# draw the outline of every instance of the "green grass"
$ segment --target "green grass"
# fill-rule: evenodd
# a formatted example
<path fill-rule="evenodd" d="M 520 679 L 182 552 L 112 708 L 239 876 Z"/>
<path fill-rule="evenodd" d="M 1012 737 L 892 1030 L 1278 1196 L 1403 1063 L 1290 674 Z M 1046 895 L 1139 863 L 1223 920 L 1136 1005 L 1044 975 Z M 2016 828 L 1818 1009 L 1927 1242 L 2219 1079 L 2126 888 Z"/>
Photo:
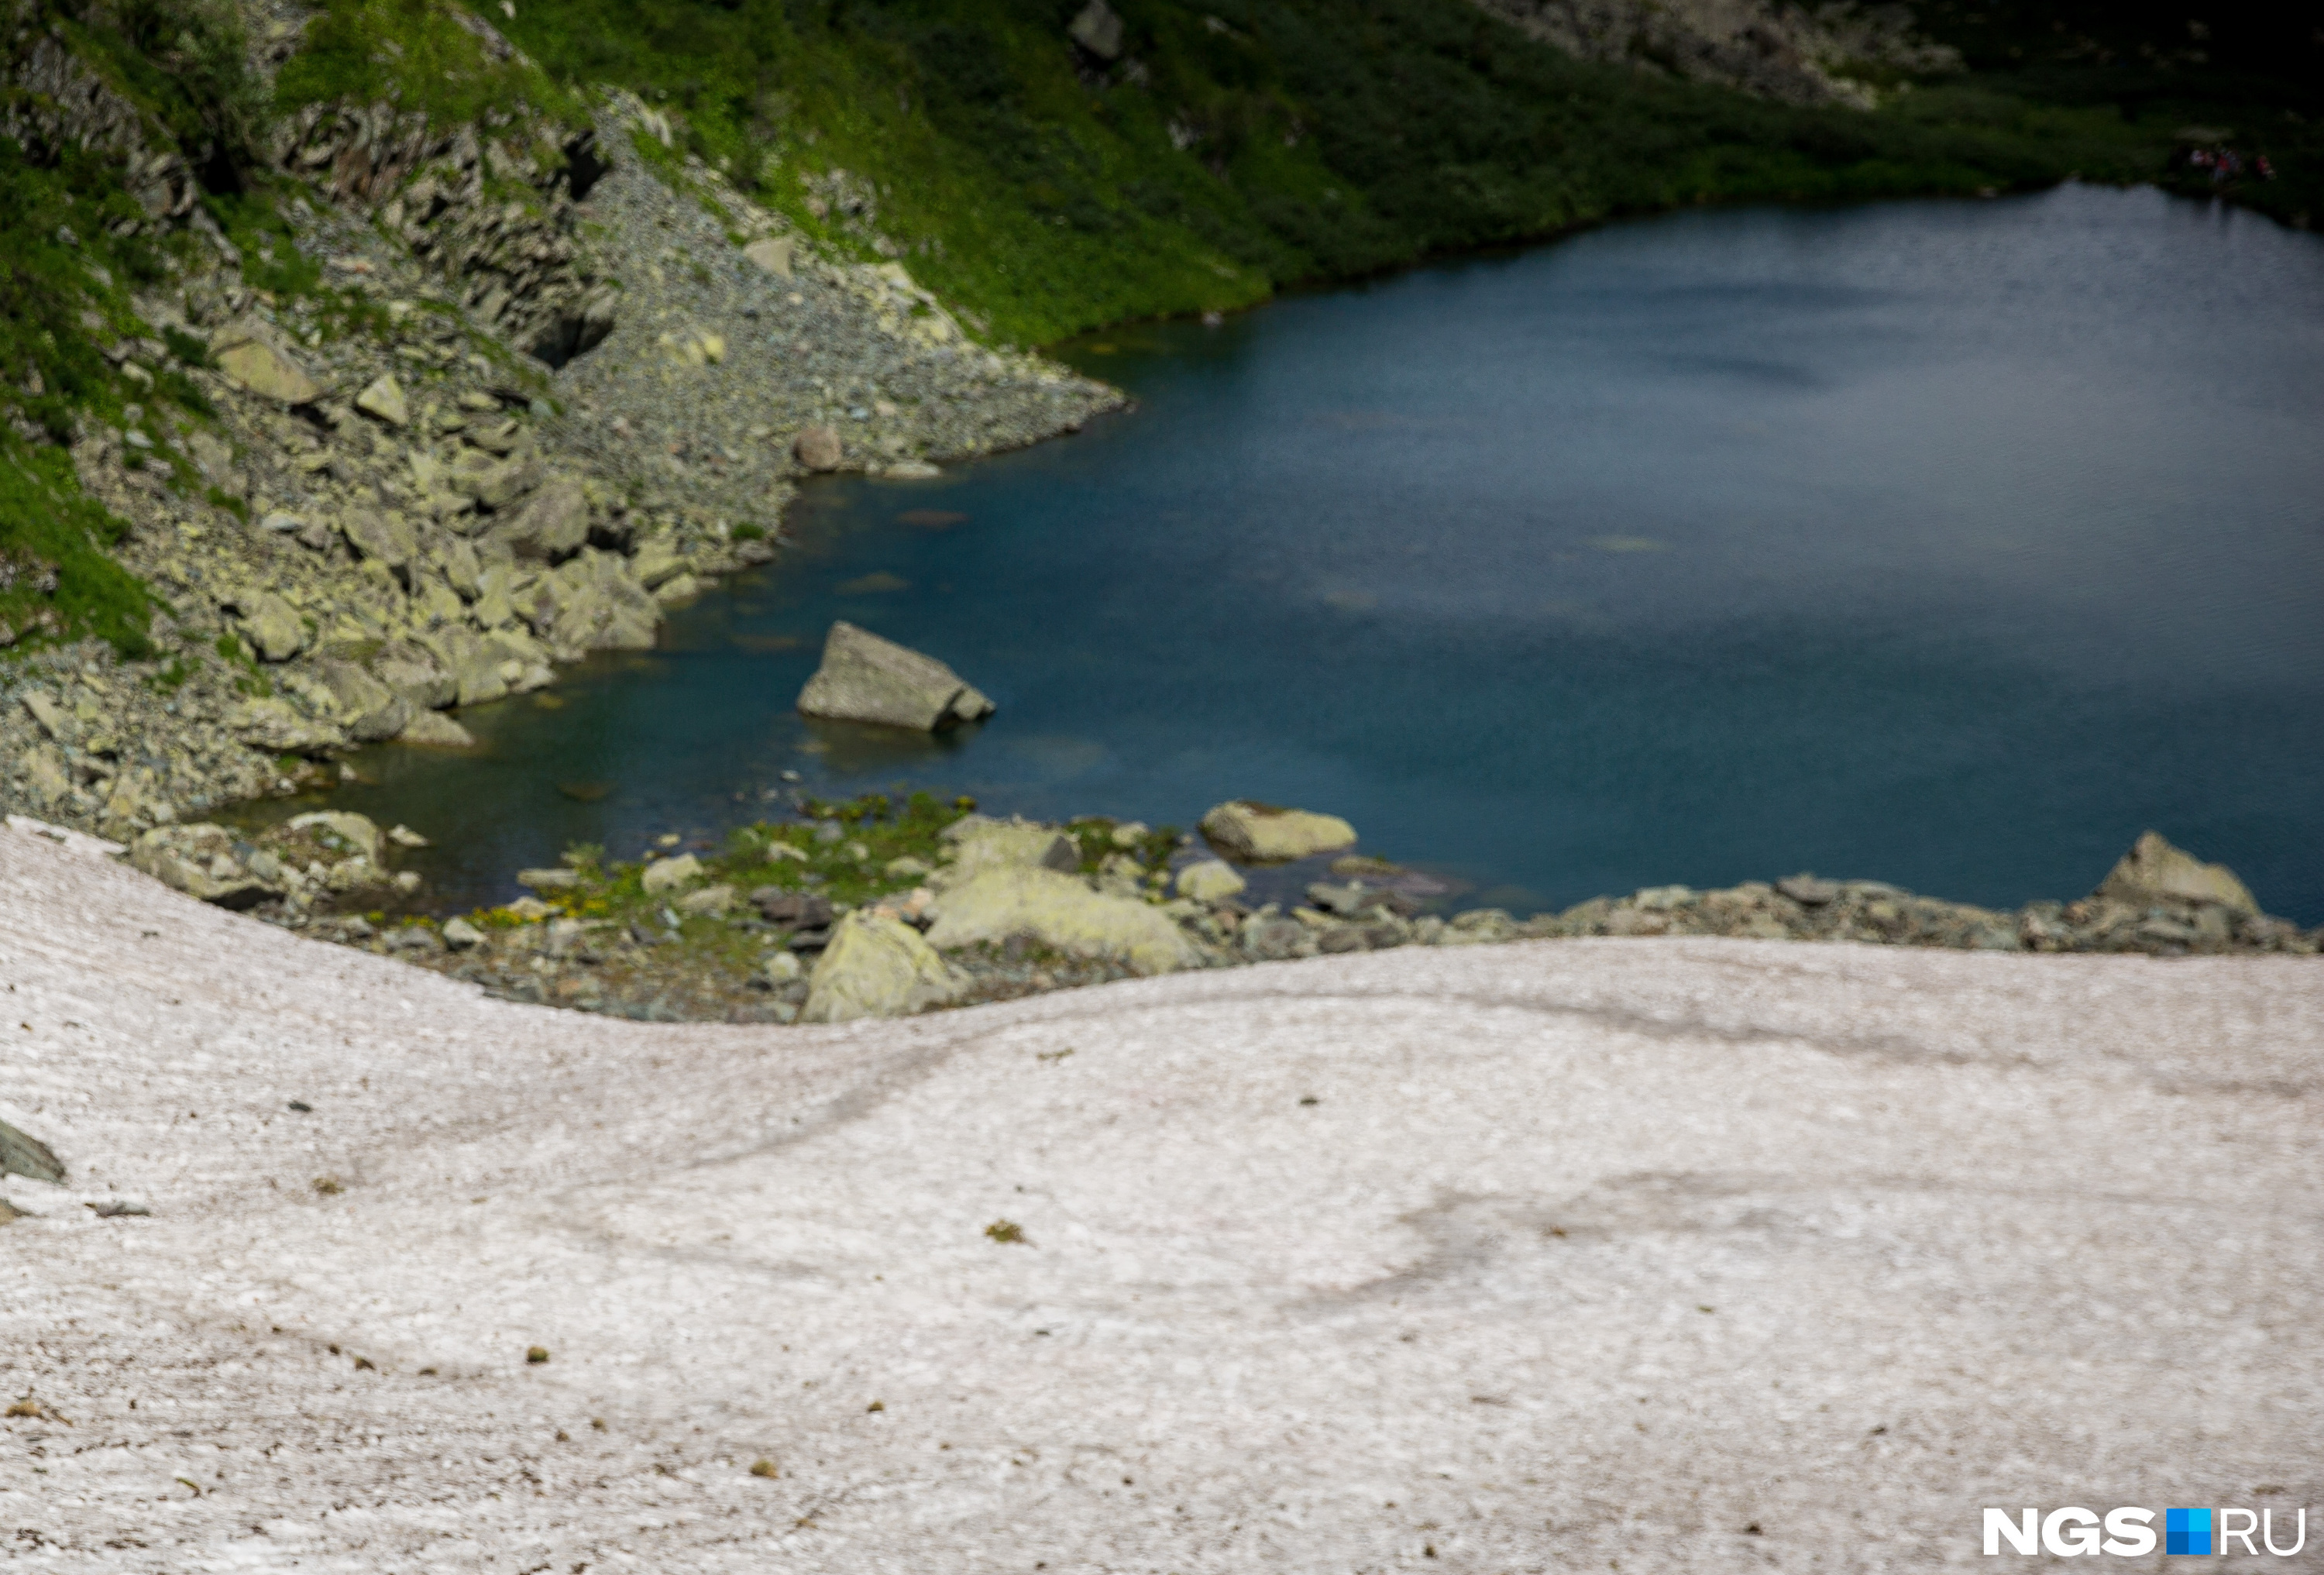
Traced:
<path fill-rule="evenodd" d="M 197 417 L 207 405 L 180 374 L 159 367 L 154 389 L 142 393 L 124 382 L 98 349 L 102 340 L 141 330 L 129 308 L 128 286 L 159 278 L 161 257 L 149 244 L 112 232 L 139 212 L 103 160 L 71 149 L 54 165 L 33 164 L 14 141 L 0 141 L 0 410 L 15 419 L 0 428 L 0 618 L 17 637 L 14 652 L 94 635 L 109 640 L 126 657 L 147 655 L 152 600 L 147 589 L 109 556 L 127 528 L 81 491 L 65 443 L 96 422 L 121 426 L 133 402 L 144 407 L 143 426 L 160 446 L 147 463 L 166 467 L 175 485 L 182 477 L 169 452 L 172 428 L 163 417 L 172 400 Z M 45 440 L 27 440 L 18 421 Z"/>
<path fill-rule="evenodd" d="M 520 59 L 495 60 L 479 37 L 459 25 L 438 0 L 325 0 L 301 49 L 277 74 L 275 106 L 290 110 L 309 104 L 346 102 L 365 105 L 384 100 L 404 110 L 420 110 L 439 124 L 475 123 L 489 114 L 528 110 L 558 123 L 583 124 L 586 118 L 578 102 L 540 70 Z M 478 5 L 473 14 L 501 21 L 491 5 Z"/>

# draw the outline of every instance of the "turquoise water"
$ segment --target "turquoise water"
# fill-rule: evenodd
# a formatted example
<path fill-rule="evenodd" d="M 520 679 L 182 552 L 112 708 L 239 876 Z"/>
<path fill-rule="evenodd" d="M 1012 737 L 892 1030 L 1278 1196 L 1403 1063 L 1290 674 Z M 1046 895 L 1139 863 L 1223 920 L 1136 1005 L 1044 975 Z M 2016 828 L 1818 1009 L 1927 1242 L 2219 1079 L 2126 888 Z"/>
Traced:
<path fill-rule="evenodd" d="M 913 784 L 1042 816 L 1097 813 L 1186 825 L 1222 797 L 1254 797 L 1347 815 L 1372 851 L 1460 877 L 1471 900 L 1527 909 L 1658 882 L 1711 885 L 1812 868 L 1996 905 L 2085 892 L 2145 826 L 2239 870 L 2272 910 L 2324 922 L 2324 244 L 2246 215 L 2132 192 L 2072 188 L 2004 201 L 1686 213 L 1282 302 L 1226 323 L 1125 328 L 1061 352 L 1139 401 L 1074 438 L 908 484 L 850 479 L 815 484 L 789 515 L 793 550 L 675 616 L 662 650 L 577 669 L 552 695 L 470 714 L 488 748 L 475 760 L 374 750 L 340 803 L 437 834 L 432 892 L 443 906 L 514 895 L 508 875 L 581 839 L 632 857 L 658 832 L 708 835 L 761 809 L 786 769 L 824 796 Z M 1001 705 L 988 725 L 941 741 L 805 724 L 790 708 L 832 618 L 843 616 L 947 659 Z"/>

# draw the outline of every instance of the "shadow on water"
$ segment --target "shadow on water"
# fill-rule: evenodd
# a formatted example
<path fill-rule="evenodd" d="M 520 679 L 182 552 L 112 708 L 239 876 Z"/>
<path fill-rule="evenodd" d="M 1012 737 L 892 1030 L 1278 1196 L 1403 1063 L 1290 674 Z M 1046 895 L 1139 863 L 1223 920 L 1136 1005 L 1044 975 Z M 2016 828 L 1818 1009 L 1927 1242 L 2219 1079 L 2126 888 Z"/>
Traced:
<path fill-rule="evenodd" d="M 921 787 L 1046 817 L 1093 812 L 1184 825 L 1231 795 L 1344 813 L 1375 852 L 1458 876 L 1470 900 L 1524 908 L 1673 880 L 1711 885 L 1812 867 L 1996 905 L 2084 892 L 2146 825 L 2237 868 L 2276 912 L 2324 921 L 2324 244 L 2240 214 L 2223 220 L 2153 193 L 2070 189 L 2019 200 L 1676 215 L 1278 305 L 1226 323 L 1117 328 L 1061 353 L 1140 401 L 1075 437 L 916 482 L 819 481 L 792 508 L 787 557 L 676 612 L 659 651 L 588 662 L 545 694 L 471 712 L 474 758 L 372 749 L 336 802 L 430 834 L 430 901 L 443 907 L 514 895 L 511 872 L 586 841 L 632 858 L 659 833 L 706 842 L 788 797 Z M 982 728 L 939 740 L 805 723 L 790 707 L 836 617 L 946 659 L 1001 707 Z"/>

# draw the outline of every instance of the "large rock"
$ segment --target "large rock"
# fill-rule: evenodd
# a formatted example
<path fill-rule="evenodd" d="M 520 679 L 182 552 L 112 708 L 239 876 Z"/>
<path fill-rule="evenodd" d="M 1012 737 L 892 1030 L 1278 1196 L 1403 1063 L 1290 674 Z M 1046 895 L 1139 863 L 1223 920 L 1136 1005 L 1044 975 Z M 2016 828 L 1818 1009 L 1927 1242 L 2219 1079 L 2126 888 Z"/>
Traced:
<path fill-rule="evenodd" d="M 353 662 L 328 659 L 316 664 L 316 677 L 331 695 L 337 708 L 339 723 L 350 738 L 360 743 L 396 737 L 410 721 L 415 707 L 409 699 Z"/>
<path fill-rule="evenodd" d="M 471 748 L 477 741 L 468 730 L 451 718 L 434 711 L 422 710 L 416 712 L 396 737 L 398 742 L 423 747 L 447 748 Z"/>
<path fill-rule="evenodd" d="M 1215 903 L 1238 895 L 1247 889 L 1247 881 L 1222 860 L 1213 859 L 1197 861 L 1180 870 L 1176 878 L 1176 886 L 1180 896 L 1196 902 Z"/>
<path fill-rule="evenodd" d="M 951 1000 L 960 992 L 961 982 L 933 946 L 907 923 L 888 915 L 859 910 L 842 918 L 809 977 L 809 991 L 801 1017 L 810 1022 L 835 1022 L 907 1015 Z"/>
<path fill-rule="evenodd" d="M 384 373 L 359 393 L 355 402 L 357 409 L 392 427 L 401 428 L 409 424 L 410 413 L 407 397 L 392 373 Z"/>
<path fill-rule="evenodd" d="M 488 537 L 505 544 L 515 558 L 557 564 L 576 554 L 588 539 L 589 507 L 579 480 L 561 474 L 548 481 L 503 521 L 494 523 Z"/>
<path fill-rule="evenodd" d="M 936 900 L 927 942 L 940 950 L 1022 935 L 1071 955 L 1112 957 L 1145 973 L 1160 973 L 1198 964 L 1201 953 L 1165 912 L 1146 902 L 1098 892 L 1082 879 L 1047 868 L 1019 865 L 987 868 L 947 885 Z"/>
<path fill-rule="evenodd" d="M 844 447 L 838 433 L 829 426 L 814 426 L 802 429 L 794 439 L 791 451 L 798 463 L 809 471 L 825 472 L 835 470 L 844 460 Z"/>
<path fill-rule="evenodd" d="M 1111 62 L 1120 58 L 1124 40 L 1124 23 L 1104 0 L 1090 0 L 1070 23 L 1068 32 L 1074 41 L 1100 60 Z"/>
<path fill-rule="evenodd" d="M 129 856 L 132 866 L 199 900 L 235 909 L 248 907 L 280 893 L 280 886 L 253 872 L 237 855 L 235 837 L 222 826 L 206 823 L 158 827 L 144 834 L 132 846 Z"/>
<path fill-rule="evenodd" d="M 559 659 L 571 660 L 594 649 L 650 649 L 661 614 L 656 603 L 630 571 L 627 560 L 619 555 L 587 548 L 534 582 L 516 602 L 515 610 Z"/>
<path fill-rule="evenodd" d="M 822 664 L 801 692 L 797 708 L 806 715 L 936 732 L 991 714 L 993 703 L 964 682 L 949 666 L 842 621 L 834 623 L 827 637 Z"/>
<path fill-rule="evenodd" d="M 407 699 L 417 711 L 424 712 L 452 705 L 457 697 L 457 681 L 433 652 L 409 640 L 395 640 L 385 645 L 373 660 L 372 669 L 381 681 Z"/>
<path fill-rule="evenodd" d="M 456 703 L 462 707 L 503 698 L 510 690 L 509 677 L 501 671 L 502 659 L 487 648 L 481 635 L 466 622 L 447 624 L 429 631 L 420 640 L 432 652 L 454 683 Z"/>
<path fill-rule="evenodd" d="M 263 324 L 245 319 L 219 331 L 211 341 L 213 359 L 221 372 L 255 394 L 292 407 L 311 403 L 326 391 L 274 338 Z"/>
<path fill-rule="evenodd" d="M 345 844 L 346 848 L 375 863 L 381 852 L 383 834 L 377 824 L 367 816 L 346 811 L 318 811 L 293 816 L 286 824 L 294 833 L 308 833 Z"/>
<path fill-rule="evenodd" d="M 281 663 L 298 654 L 307 641 L 309 631 L 296 611 L 282 597 L 271 592 L 246 592 L 238 594 L 235 599 L 243 632 L 263 660 Z"/>
<path fill-rule="evenodd" d="M 0 1174 L 13 1174 L 51 1184 L 61 1184 L 65 1178 L 65 1167 L 47 1146 L 5 1121 L 0 1121 Z"/>
<path fill-rule="evenodd" d="M 646 866 L 641 876 L 641 889 L 649 896 L 664 894 L 682 889 L 701 878 L 705 870 L 699 860 L 692 852 L 654 860 Z"/>
<path fill-rule="evenodd" d="M 771 275 L 786 279 L 793 276 L 793 241 L 788 236 L 763 237 L 743 247 L 743 256 Z"/>
<path fill-rule="evenodd" d="M 2143 907 L 2160 902 L 2218 905 L 2238 916 L 2258 914 L 2257 902 L 2238 878 L 2224 865 L 2203 863 L 2152 830 L 2143 834 L 2096 890 L 2096 897 Z"/>
<path fill-rule="evenodd" d="M 416 532 L 402 513 L 359 507 L 347 511 L 341 523 L 342 531 L 359 560 L 378 560 L 408 583 L 408 570 L 419 548 Z"/>
<path fill-rule="evenodd" d="M 244 700 L 229 710 L 225 719 L 226 729 L 244 744 L 264 752 L 321 755 L 347 746 L 347 734 L 336 724 L 306 715 L 280 697 L 258 697 Z"/>
<path fill-rule="evenodd" d="M 955 882 L 988 868 L 1042 868 L 1068 875 L 1080 870 L 1080 849 L 1074 840 L 1053 826 L 1018 819 L 1004 821 L 973 814 L 946 827 L 939 837 L 949 847 L 946 866 L 934 878 L 939 885 Z"/>
<path fill-rule="evenodd" d="M 540 483 L 540 466 L 529 455 L 503 459 L 481 449 L 465 448 L 456 457 L 445 477 L 452 489 L 474 498 L 486 509 L 500 510 L 529 493 Z"/>
<path fill-rule="evenodd" d="M 1213 807 L 1201 821 L 1200 829 L 1213 849 L 1241 862 L 1279 862 L 1334 852 L 1354 844 L 1358 835 L 1351 824 L 1342 818 L 1251 801 L 1230 801 Z"/>

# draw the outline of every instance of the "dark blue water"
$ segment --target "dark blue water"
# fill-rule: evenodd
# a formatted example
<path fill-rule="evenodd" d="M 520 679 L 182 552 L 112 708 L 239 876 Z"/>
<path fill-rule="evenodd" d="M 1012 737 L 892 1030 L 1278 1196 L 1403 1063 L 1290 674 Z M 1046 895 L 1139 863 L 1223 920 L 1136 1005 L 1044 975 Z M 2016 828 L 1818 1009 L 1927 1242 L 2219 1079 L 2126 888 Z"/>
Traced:
<path fill-rule="evenodd" d="M 2146 826 L 2238 870 L 2272 910 L 2324 921 L 2324 243 L 2247 216 L 2133 192 L 2071 188 L 2017 200 L 1685 214 L 1275 305 L 1224 325 L 1125 329 L 1063 352 L 1140 401 L 1074 438 L 913 484 L 818 484 L 793 511 L 794 552 L 676 617 L 663 651 L 582 670 L 544 711 L 523 700 L 472 714 L 490 752 L 469 761 L 377 751 L 346 802 L 457 840 L 433 872 L 446 899 L 513 893 L 505 876 L 580 839 L 633 856 L 649 834 L 742 819 L 786 768 L 824 795 L 921 784 L 1037 815 L 1103 813 L 1187 825 L 1218 798 L 1253 797 L 1345 814 L 1371 851 L 1465 876 L 1477 900 L 1526 909 L 1665 881 L 1711 885 L 1812 868 L 1995 905 L 2086 892 Z M 1001 705 L 985 727 L 945 744 L 802 723 L 790 708 L 831 619 L 844 616 L 947 659 Z M 592 804 L 557 790 L 584 781 L 607 789 Z"/>

